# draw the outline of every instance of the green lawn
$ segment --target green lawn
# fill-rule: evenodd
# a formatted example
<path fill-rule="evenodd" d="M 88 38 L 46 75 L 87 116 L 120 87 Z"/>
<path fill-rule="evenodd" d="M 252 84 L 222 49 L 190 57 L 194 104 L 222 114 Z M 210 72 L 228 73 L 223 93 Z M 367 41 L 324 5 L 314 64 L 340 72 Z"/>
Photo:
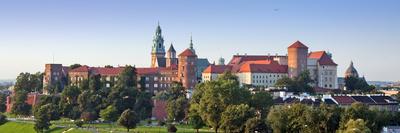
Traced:
<path fill-rule="evenodd" d="M 113 128 L 110 128 L 110 124 L 93 124 L 89 125 L 85 124 L 83 127 L 78 129 L 73 127 L 69 128 L 70 127 L 64 128 L 58 128 L 53 126 L 46 132 L 49 133 L 61 133 L 64 131 L 68 131 L 65 133 L 90 133 L 95 131 L 93 130 L 96 130 L 102 133 L 109 133 L 110 131 L 117 132 L 126 132 L 126 129 L 122 127 L 114 125 Z M 3 125 L 0 126 L 0 132 L 3 133 L 35 133 L 32 123 L 10 122 L 8 122 Z M 130 132 L 151 133 L 167 133 L 167 128 L 165 127 L 156 126 L 152 127 L 144 126 L 138 126 L 138 127 L 132 130 L 131 128 Z M 178 133 L 193 133 L 196 131 L 195 130 L 186 125 L 179 125 L 177 126 L 178 130 Z M 55 122 L 61 125 L 67 126 L 71 126 L 73 125 L 68 122 Z M 209 133 L 213 131 L 211 131 L 207 129 L 200 129 L 200 133 Z"/>
<path fill-rule="evenodd" d="M 0 129 L 1 133 L 36 133 L 34 129 L 33 128 L 33 124 L 29 123 L 12 122 L 8 122 L 0 126 Z M 48 131 L 50 133 L 60 133 L 67 129 L 55 127 L 51 127 Z"/>

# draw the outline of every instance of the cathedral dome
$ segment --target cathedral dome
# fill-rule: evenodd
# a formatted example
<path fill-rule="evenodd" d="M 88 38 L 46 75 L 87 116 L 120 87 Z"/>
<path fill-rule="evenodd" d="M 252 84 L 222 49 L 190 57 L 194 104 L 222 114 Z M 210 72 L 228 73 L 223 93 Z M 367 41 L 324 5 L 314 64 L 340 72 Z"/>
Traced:
<path fill-rule="evenodd" d="M 357 70 L 354 68 L 353 63 L 354 62 L 351 62 L 349 67 L 347 69 L 345 73 L 345 77 L 359 77 Z"/>

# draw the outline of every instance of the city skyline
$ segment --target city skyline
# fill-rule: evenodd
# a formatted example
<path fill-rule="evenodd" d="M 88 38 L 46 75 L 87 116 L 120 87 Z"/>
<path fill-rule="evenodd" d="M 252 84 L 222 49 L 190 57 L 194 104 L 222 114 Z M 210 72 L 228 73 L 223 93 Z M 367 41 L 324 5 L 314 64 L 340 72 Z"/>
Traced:
<path fill-rule="evenodd" d="M 393 73 L 400 65 L 395 59 L 400 55 L 396 53 L 400 46 L 395 43 L 400 41 L 397 36 L 400 32 L 400 17 L 395 13 L 400 11 L 396 6 L 400 2 L 392 1 L 383 3 L 368 1 L 349 2 L 341 1 L 337 3 L 329 2 L 318 2 L 306 1 L 302 3 L 283 4 L 286 2 L 234 2 L 230 3 L 214 2 L 207 4 L 196 2 L 181 2 L 182 6 L 160 1 L 160 5 L 144 2 L 129 2 L 113 3 L 105 1 L 45 1 L 41 3 L 25 1 L 21 4 L 12 2 L 4 2 L 0 6 L 0 14 L 5 21 L 0 22 L 0 45 L 4 51 L 0 54 L 2 58 L 0 79 L 13 79 L 21 72 L 30 72 L 43 71 L 44 64 L 54 62 L 66 65 L 77 63 L 93 66 L 116 65 L 122 65 L 129 64 L 144 67 L 151 66 L 149 62 L 153 35 L 159 20 L 162 29 L 166 48 L 172 42 L 177 51 L 182 51 L 189 46 L 191 34 L 193 38 L 193 43 L 198 55 L 207 58 L 212 62 L 217 61 L 219 57 L 224 57 L 227 62 L 238 53 L 252 55 L 265 54 L 285 54 L 287 46 L 298 40 L 311 47 L 310 51 L 325 50 L 331 52 L 338 66 L 338 76 L 343 77 L 346 69 L 352 60 L 361 76 L 366 76 L 367 80 L 375 80 L 398 81 L 400 77 Z M 356 7 L 351 6 L 358 3 Z"/>

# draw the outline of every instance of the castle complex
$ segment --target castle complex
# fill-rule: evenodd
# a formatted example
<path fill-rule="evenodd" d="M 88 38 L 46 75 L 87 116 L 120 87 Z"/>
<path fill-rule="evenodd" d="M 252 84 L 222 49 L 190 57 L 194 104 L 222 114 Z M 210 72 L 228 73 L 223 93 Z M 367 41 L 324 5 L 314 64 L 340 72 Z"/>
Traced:
<path fill-rule="evenodd" d="M 333 61 L 330 53 L 323 51 L 308 52 L 308 47 L 299 41 L 297 41 L 289 46 L 287 55 L 234 55 L 230 62 L 226 65 L 220 62 L 218 65 L 213 64 L 206 68 L 203 73 L 203 81 L 215 80 L 218 76 L 226 71 L 230 71 L 238 76 L 241 85 L 249 85 L 261 87 L 273 87 L 277 80 L 283 77 L 289 77 L 291 78 L 299 76 L 300 73 L 306 70 L 310 72 L 310 76 L 315 82 L 314 87 L 329 89 L 338 89 L 337 74 L 337 64 Z"/>
<path fill-rule="evenodd" d="M 165 90 L 171 86 L 172 82 L 181 82 L 185 88 L 191 91 L 198 82 L 201 81 L 201 73 L 209 64 L 208 60 L 204 58 L 198 58 L 194 48 L 192 38 L 190 40 L 189 47 L 187 48 L 177 56 L 174 46 L 171 44 L 167 52 L 165 52 L 164 39 L 162 35 L 162 31 L 160 25 L 158 25 L 153 38 L 153 43 L 151 51 L 151 63 L 150 67 L 137 67 L 136 69 L 138 85 L 137 88 L 146 88 L 147 91 L 154 93 Z M 43 93 L 48 94 L 49 88 L 61 87 L 58 89 L 62 89 L 67 84 L 79 86 L 83 81 L 94 75 L 100 75 L 102 80 L 107 88 L 112 87 L 115 81 L 117 81 L 119 73 L 123 71 L 124 67 L 92 67 L 84 65 L 77 68 L 72 69 L 61 64 L 45 64 L 44 86 Z"/>

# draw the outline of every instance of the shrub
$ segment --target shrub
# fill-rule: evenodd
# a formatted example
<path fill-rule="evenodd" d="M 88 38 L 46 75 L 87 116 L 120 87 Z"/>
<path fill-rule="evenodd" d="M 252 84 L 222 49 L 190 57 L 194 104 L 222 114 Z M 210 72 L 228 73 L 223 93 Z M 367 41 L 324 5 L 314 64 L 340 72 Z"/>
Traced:
<path fill-rule="evenodd" d="M 176 133 L 177 131 L 177 127 L 176 129 L 175 125 L 172 125 L 172 124 L 168 126 L 168 132 L 171 133 Z"/>
<path fill-rule="evenodd" d="M 77 127 L 82 127 L 84 123 L 83 121 L 76 121 L 74 122 Z"/>
<path fill-rule="evenodd" d="M 7 117 L 5 115 L 1 114 L 0 115 L 0 125 L 1 125 L 7 122 Z"/>

